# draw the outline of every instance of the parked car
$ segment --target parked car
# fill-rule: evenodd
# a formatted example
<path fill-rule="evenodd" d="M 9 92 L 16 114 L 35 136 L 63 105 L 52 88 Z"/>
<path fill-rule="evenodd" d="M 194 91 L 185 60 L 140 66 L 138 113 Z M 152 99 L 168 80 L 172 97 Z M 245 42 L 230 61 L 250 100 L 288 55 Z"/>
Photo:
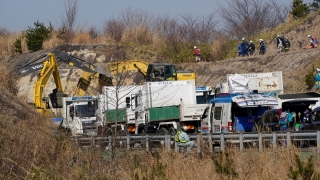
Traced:
<path fill-rule="evenodd" d="M 295 127 L 296 123 L 300 123 L 303 117 L 304 111 L 307 109 L 309 109 L 310 105 L 314 105 L 319 101 L 317 100 L 304 99 L 300 99 L 298 100 L 294 100 L 286 101 L 282 103 L 282 108 L 280 109 L 273 109 L 265 111 L 264 113 L 259 120 L 259 121 L 255 122 L 255 126 L 254 131 L 264 132 L 283 131 L 283 130 L 290 131 L 295 131 L 296 129 Z M 293 116 L 293 121 L 287 125 L 287 129 L 283 128 L 282 129 L 280 123 L 280 118 L 281 114 L 283 111 L 287 111 L 291 113 Z M 320 117 L 320 111 L 318 114 L 319 114 Z M 320 125 L 319 123 L 319 127 L 320 129 Z"/>
<path fill-rule="evenodd" d="M 320 107 L 316 107 L 318 108 L 313 109 L 311 113 L 307 122 L 302 124 L 301 125 L 299 132 L 312 132 L 319 131 L 320 129 Z M 317 145 L 316 140 L 309 140 L 314 138 L 304 136 L 302 137 L 298 137 L 300 136 L 296 137 L 300 141 L 297 143 L 299 146 L 300 147 L 304 147 L 315 146 Z"/>
<path fill-rule="evenodd" d="M 308 131 L 310 130 L 315 131 L 319 131 L 320 129 L 320 107 L 318 107 L 313 110 L 312 110 L 311 114 L 309 118 L 309 121 L 302 125 L 301 126 L 300 131 Z"/>
<path fill-rule="evenodd" d="M 281 109 L 273 109 L 269 110 L 266 110 L 261 117 L 256 123 L 255 121 L 255 126 L 253 131 L 263 132 L 278 131 L 280 130 L 279 119 L 280 115 L 282 111 Z"/>

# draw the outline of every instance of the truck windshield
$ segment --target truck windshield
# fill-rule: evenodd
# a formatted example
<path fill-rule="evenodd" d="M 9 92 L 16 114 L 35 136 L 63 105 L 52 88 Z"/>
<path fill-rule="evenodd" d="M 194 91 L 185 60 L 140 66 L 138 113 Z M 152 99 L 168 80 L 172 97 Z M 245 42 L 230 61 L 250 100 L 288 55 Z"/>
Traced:
<path fill-rule="evenodd" d="M 95 117 L 95 113 L 96 111 L 95 106 L 89 106 L 86 104 L 82 105 L 76 105 L 75 108 L 75 116 L 78 117 Z"/>
<path fill-rule="evenodd" d="M 204 119 L 208 117 L 209 112 L 209 108 L 207 107 L 204 112 L 202 116 L 202 119 Z"/>

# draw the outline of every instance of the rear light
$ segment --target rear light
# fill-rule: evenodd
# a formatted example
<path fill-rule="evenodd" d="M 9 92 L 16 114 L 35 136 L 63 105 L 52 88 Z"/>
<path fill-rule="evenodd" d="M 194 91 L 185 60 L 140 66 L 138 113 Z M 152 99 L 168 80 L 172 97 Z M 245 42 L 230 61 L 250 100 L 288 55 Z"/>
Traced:
<path fill-rule="evenodd" d="M 192 125 L 187 126 L 188 128 L 188 130 L 194 130 L 194 126 Z"/>
<path fill-rule="evenodd" d="M 278 119 L 279 121 L 281 116 L 282 110 L 282 109 L 280 109 L 278 113 Z"/>
<path fill-rule="evenodd" d="M 228 122 L 228 128 L 229 132 L 232 132 L 232 122 Z"/>
<path fill-rule="evenodd" d="M 219 93 L 219 97 L 221 94 L 221 96 L 225 96 L 230 94 L 228 93 Z"/>

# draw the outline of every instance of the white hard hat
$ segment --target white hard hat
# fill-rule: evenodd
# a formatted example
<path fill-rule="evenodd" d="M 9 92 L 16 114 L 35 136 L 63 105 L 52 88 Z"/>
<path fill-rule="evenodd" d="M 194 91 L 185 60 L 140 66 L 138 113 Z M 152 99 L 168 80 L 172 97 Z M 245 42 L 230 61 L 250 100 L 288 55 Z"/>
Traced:
<path fill-rule="evenodd" d="M 318 68 L 315 69 L 317 70 L 315 71 L 320 72 L 320 69 Z"/>
<path fill-rule="evenodd" d="M 182 126 L 182 130 L 185 131 L 188 129 L 187 126 Z"/>
<path fill-rule="evenodd" d="M 262 39 L 260 39 L 260 42 L 264 40 Z"/>
<path fill-rule="evenodd" d="M 250 40 L 250 44 L 251 43 L 254 41 Z"/>
<path fill-rule="evenodd" d="M 277 35 L 277 37 L 280 37 L 280 35 Z"/>
<path fill-rule="evenodd" d="M 312 35 L 308 35 L 308 38 L 312 37 L 310 36 Z"/>
<path fill-rule="evenodd" d="M 313 43 L 312 39 L 310 42 L 311 43 Z"/>
<path fill-rule="evenodd" d="M 197 48 L 195 45 L 194 48 Z"/>
<path fill-rule="evenodd" d="M 246 38 L 242 38 L 242 41 L 246 40 L 244 39 Z"/>

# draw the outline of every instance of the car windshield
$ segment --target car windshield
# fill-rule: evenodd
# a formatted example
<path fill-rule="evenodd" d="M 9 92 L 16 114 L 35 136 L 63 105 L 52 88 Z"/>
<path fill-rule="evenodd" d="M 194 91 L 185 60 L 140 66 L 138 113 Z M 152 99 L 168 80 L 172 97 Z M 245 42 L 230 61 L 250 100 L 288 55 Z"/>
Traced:
<path fill-rule="evenodd" d="M 75 108 L 75 116 L 78 117 L 95 117 L 95 113 L 96 111 L 95 106 L 90 106 L 87 104 L 83 104 L 85 105 L 76 105 Z"/>

